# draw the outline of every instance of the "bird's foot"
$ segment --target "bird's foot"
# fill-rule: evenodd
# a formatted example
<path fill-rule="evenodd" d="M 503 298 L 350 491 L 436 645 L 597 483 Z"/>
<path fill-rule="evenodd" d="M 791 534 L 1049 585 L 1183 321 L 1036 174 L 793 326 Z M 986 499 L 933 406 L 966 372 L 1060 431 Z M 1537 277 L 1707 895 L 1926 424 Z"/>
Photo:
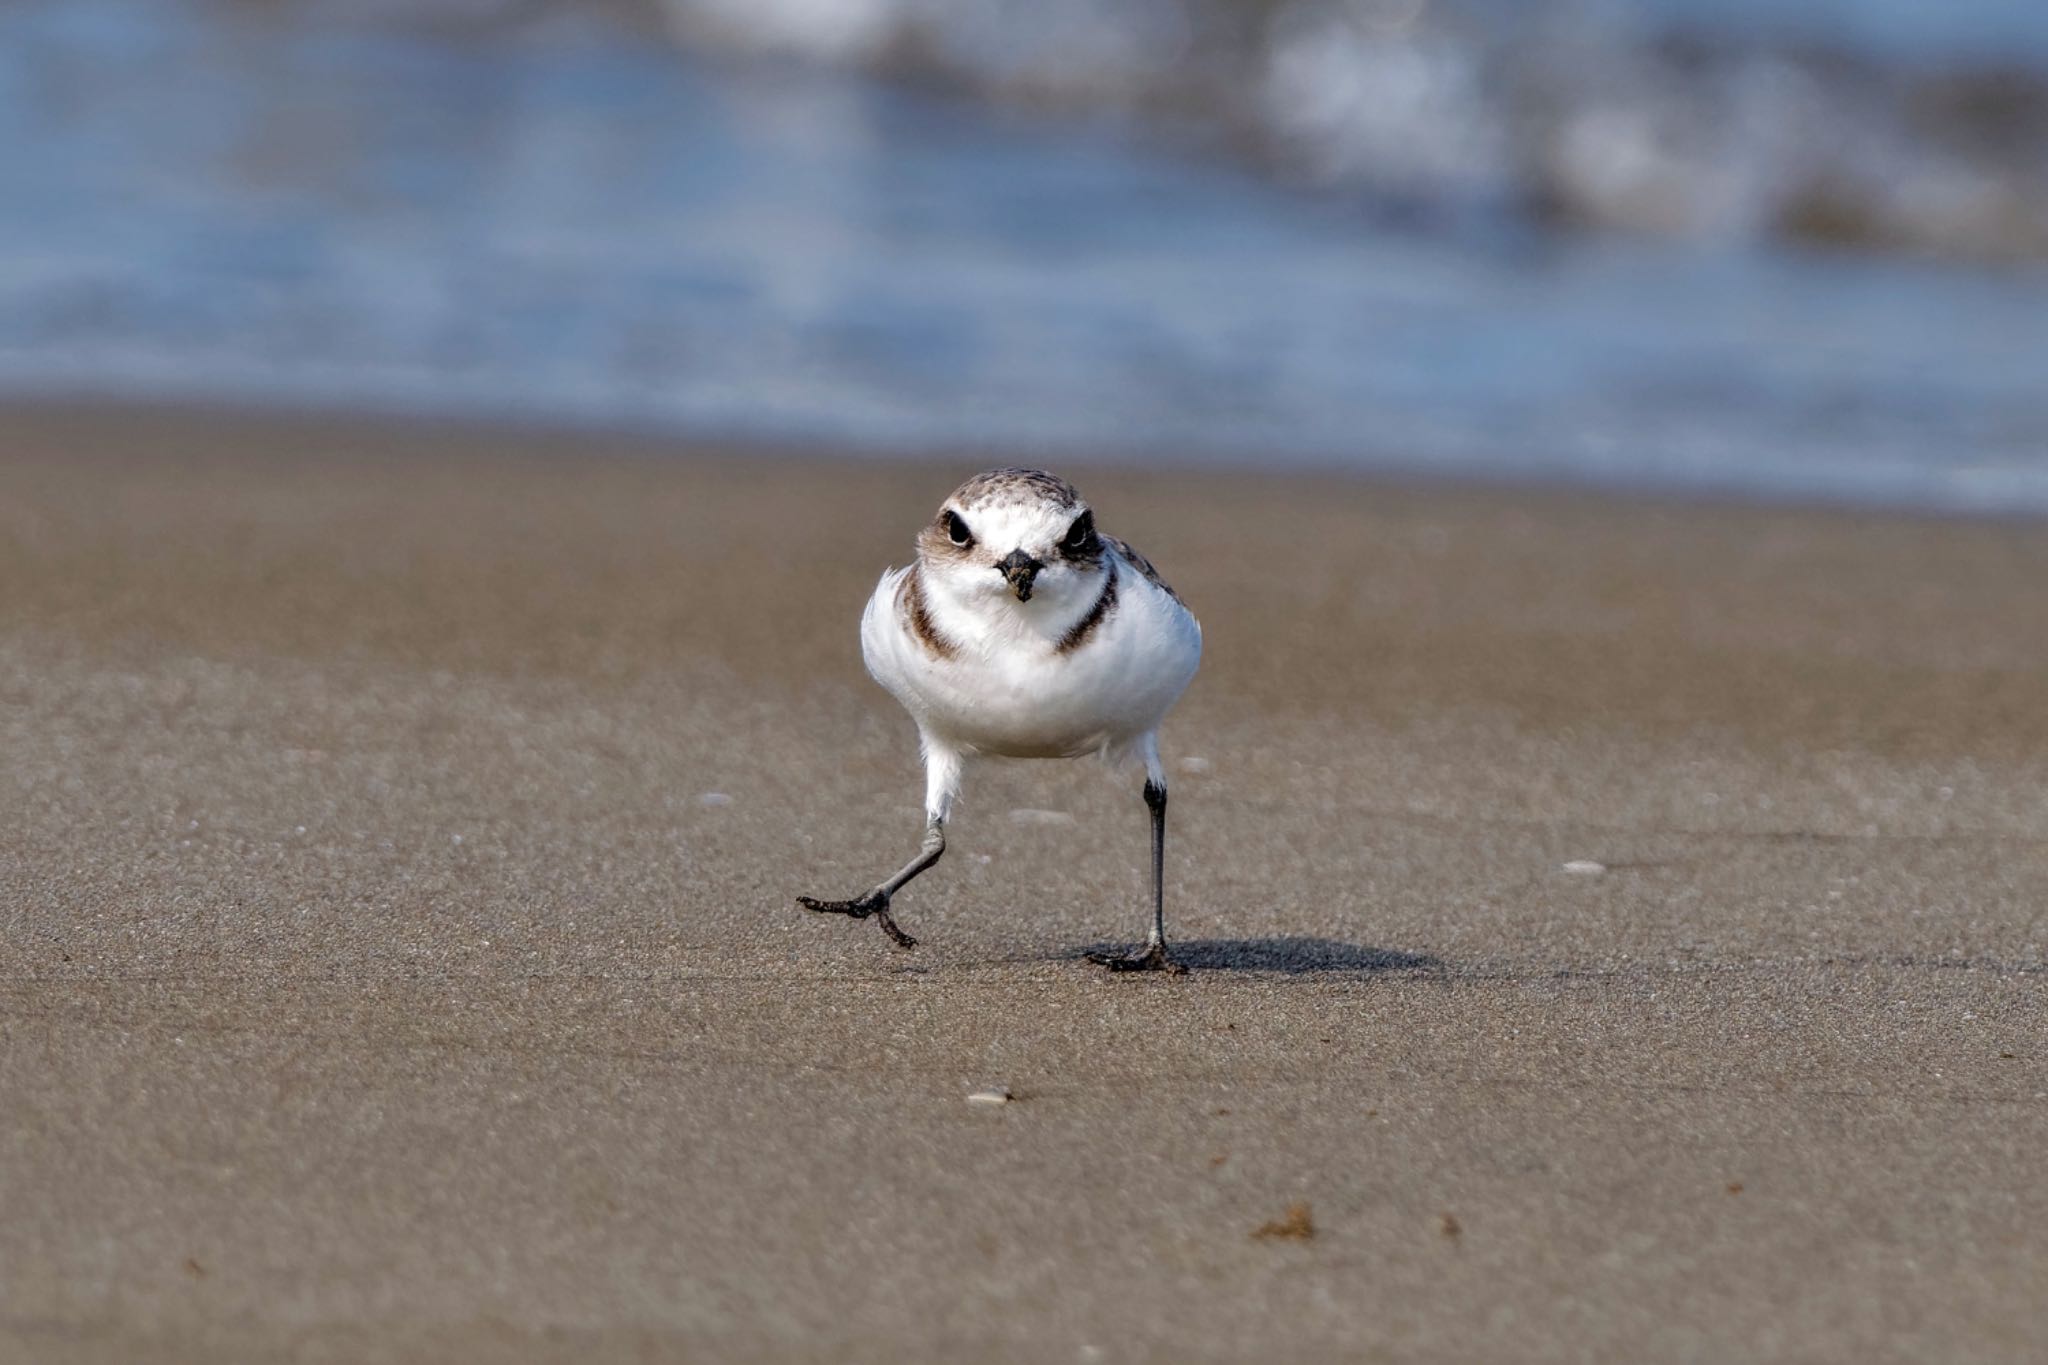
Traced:
<path fill-rule="evenodd" d="M 906 949 L 913 948 L 918 941 L 898 927 L 889 912 L 890 899 L 887 893 L 878 888 L 858 898 L 841 901 L 823 901 L 807 896 L 797 896 L 798 903 L 804 908 L 813 912 L 845 914 L 854 919 L 876 918 L 880 927 L 898 947 Z"/>
<path fill-rule="evenodd" d="M 1163 943 L 1153 942 L 1140 952 L 1128 955 L 1106 952 L 1089 953 L 1088 960 L 1116 972 L 1161 972 L 1173 975 L 1184 975 L 1188 970 L 1186 966 L 1170 958 Z"/>

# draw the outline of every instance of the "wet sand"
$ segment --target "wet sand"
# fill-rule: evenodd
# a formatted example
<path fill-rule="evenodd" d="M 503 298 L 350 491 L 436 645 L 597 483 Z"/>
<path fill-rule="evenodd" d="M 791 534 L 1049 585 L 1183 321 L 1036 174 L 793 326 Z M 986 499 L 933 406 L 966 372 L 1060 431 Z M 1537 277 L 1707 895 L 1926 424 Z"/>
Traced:
<path fill-rule="evenodd" d="M 1228 475 L 1077 471 L 1103 522 L 1156 560 L 1204 620 L 1209 657 L 1164 741 L 1174 772 L 1168 925 L 1196 971 L 1181 979 L 1107 977 L 1076 955 L 1142 934 L 1146 818 L 1134 784 L 1073 763 L 977 770 L 945 861 L 898 901 L 914 954 L 867 926 L 803 915 L 793 894 L 857 892 L 915 847 L 921 793 L 908 723 L 861 671 L 854 627 L 866 591 L 973 458 L 928 466 L 677 451 L 654 442 L 326 420 L 10 409 L 0 429 L 0 1357 L 34 1361 L 293 1360 L 2023 1360 L 2048 1326 L 2048 534 L 2039 527 Z"/>

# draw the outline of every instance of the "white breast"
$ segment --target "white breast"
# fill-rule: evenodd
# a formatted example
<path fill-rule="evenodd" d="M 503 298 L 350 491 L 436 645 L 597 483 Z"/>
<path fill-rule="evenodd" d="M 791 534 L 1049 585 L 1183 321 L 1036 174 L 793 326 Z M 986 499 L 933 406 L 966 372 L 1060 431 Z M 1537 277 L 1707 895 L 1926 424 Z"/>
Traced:
<path fill-rule="evenodd" d="M 1062 654 L 1042 633 L 1003 630 L 947 618 L 943 603 L 932 603 L 935 626 L 956 645 L 950 657 L 939 657 L 910 629 L 897 600 L 908 568 L 883 575 L 863 617 L 863 652 L 869 672 L 909 711 L 922 730 L 944 744 L 970 752 L 1015 757 L 1063 757 L 1117 749 L 1155 730 L 1194 676 L 1201 654 L 1201 627 L 1181 603 L 1115 556 L 1116 607 L 1077 649 Z"/>

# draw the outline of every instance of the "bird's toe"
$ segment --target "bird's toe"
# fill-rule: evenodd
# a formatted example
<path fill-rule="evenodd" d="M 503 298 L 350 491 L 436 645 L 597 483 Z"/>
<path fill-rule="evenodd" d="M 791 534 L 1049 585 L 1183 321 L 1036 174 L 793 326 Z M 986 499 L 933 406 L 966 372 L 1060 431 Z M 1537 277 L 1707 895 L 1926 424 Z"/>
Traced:
<path fill-rule="evenodd" d="M 798 905 L 813 912 L 844 914 L 857 919 L 886 911 L 887 899 L 871 892 L 860 897 L 846 900 L 825 900 L 803 895 L 797 897 Z"/>
<path fill-rule="evenodd" d="M 1113 972 L 1159 972 L 1171 975 L 1186 975 L 1188 968 L 1168 955 L 1163 944 L 1152 944 L 1142 951 L 1131 954 L 1108 952 L 1087 953 L 1088 960 Z"/>
<path fill-rule="evenodd" d="M 847 900 L 825 900 L 803 895 L 797 897 L 797 903 L 806 910 L 818 913 L 842 914 L 858 920 L 874 917 L 885 934 L 900 948 L 911 949 L 918 941 L 899 927 L 889 912 L 890 900 L 888 895 L 879 888 L 860 897 Z"/>

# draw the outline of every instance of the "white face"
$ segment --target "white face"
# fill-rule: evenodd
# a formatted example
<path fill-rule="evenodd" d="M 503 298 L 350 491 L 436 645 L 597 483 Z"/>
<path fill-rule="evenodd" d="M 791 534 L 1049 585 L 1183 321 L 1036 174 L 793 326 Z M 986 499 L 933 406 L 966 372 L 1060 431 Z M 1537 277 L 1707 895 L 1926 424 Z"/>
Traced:
<path fill-rule="evenodd" d="M 1092 517 L 1084 503 L 1067 507 L 1051 501 L 1008 501 L 964 507 L 949 499 L 937 522 L 920 537 L 920 552 L 928 581 L 959 600 L 1007 603 L 1016 609 L 1060 615 L 1079 603 L 1093 603 L 1106 572 L 1099 540 L 1093 534 Z M 1028 599 L 1018 599 L 1018 579 L 1025 579 Z M 1014 554 L 1037 566 L 1011 561 Z"/>

